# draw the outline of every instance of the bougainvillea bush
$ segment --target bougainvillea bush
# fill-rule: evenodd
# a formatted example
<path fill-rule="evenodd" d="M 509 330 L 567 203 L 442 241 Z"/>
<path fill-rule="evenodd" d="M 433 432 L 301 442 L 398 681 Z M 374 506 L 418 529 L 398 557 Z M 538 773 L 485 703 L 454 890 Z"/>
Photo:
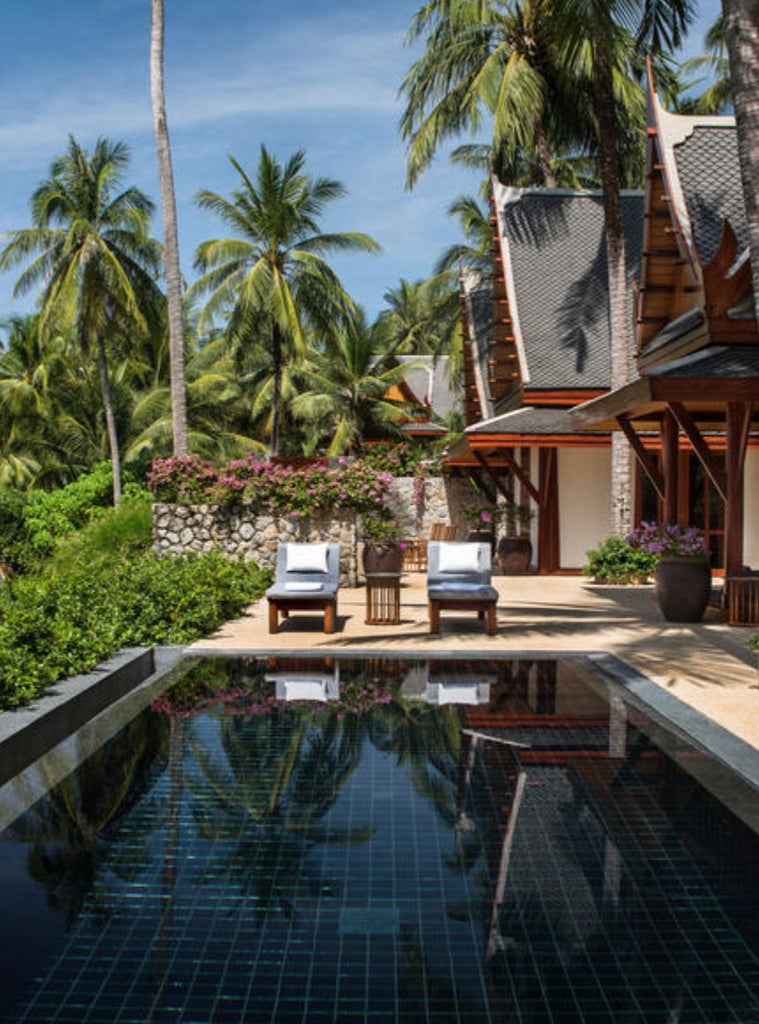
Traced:
<path fill-rule="evenodd" d="M 375 469 L 361 461 L 340 461 L 333 467 L 318 465 L 296 468 L 263 460 L 251 454 L 247 458 L 231 461 L 217 468 L 195 456 L 177 457 L 155 460 L 148 476 L 148 484 L 157 500 L 165 503 L 228 505 L 247 501 L 257 510 L 295 515 L 310 515 L 326 512 L 346 511 L 366 513 L 385 506 L 393 475 Z"/>

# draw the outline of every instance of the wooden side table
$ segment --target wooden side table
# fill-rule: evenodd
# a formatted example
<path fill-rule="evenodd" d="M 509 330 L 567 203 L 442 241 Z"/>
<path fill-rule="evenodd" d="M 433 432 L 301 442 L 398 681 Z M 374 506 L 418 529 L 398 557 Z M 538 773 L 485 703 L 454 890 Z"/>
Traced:
<path fill-rule="evenodd" d="M 375 573 L 366 575 L 366 612 L 365 623 L 371 625 L 388 625 L 400 623 L 400 573 Z"/>

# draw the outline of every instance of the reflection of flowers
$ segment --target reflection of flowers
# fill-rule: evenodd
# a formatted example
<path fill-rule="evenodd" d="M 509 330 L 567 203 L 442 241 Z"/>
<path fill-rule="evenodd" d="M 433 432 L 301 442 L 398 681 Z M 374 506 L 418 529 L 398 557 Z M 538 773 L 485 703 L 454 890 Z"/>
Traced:
<path fill-rule="evenodd" d="M 307 707 L 316 713 L 331 708 L 341 717 L 346 714 L 360 714 L 378 704 L 391 703 L 393 696 L 390 682 L 377 677 L 367 677 L 360 675 L 356 678 L 341 681 L 339 699 L 320 704 L 310 700 L 277 700 L 274 683 L 261 676 L 251 677 L 219 689 L 210 684 L 198 683 L 192 693 L 180 686 L 169 690 L 152 701 L 151 710 L 186 718 L 216 709 L 227 716 L 249 721 L 255 716 L 268 714 L 276 708 L 287 707 Z"/>

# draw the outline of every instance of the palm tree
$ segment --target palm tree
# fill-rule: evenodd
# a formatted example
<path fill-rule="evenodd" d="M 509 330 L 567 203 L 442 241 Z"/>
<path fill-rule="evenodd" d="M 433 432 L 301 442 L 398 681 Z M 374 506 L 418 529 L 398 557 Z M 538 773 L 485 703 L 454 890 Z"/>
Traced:
<path fill-rule="evenodd" d="M 283 165 L 262 146 L 255 177 L 251 178 L 236 159 L 229 157 L 241 181 L 229 199 L 208 190 L 198 194 L 199 207 L 214 213 L 234 230 L 236 236 L 201 243 L 197 251 L 196 266 L 203 274 L 190 290 L 190 294 L 211 293 L 200 321 L 201 327 L 217 314 L 229 316 L 227 335 L 234 345 L 266 347 L 270 352 L 273 365 L 272 415 L 270 441 L 270 453 L 278 455 L 280 440 L 281 389 L 283 369 L 291 362 L 302 358 L 306 349 L 306 325 L 313 324 L 324 328 L 347 317 L 355 307 L 323 255 L 331 252 L 378 251 L 378 245 L 367 235 L 356 233 L 319 233 L 319 218 L 326 204 L 344 195 L 344 186 L 331 178 L 314 178 L 305 171 L 305 153 L 299 150 Z"/>
<path fill-rule="evenodd" d="M 564 42 L 563 59 L 571 66 L 580 67 L 591 84 L 595 110 L 594 133 L 599 150 L 609 288 L 609 317 L 611 341 L 611 387 L 616 390 L 628 382 L 629 355 L 631 350 L 631 328 L 627 311 L 626 258 L 620 196 L 623 180 L 619 156 L 621 129 L 618 100 L 620 75 L 634 64 L 634 51 L 629 51 L 624 44 L 627 34 L 634 30 L 638 45 L 659 52 L 679 46 L 683 33 L 693 16 L 693 0 L 553 0 L 556 23 Z M 613 533 L 623 533 L 631 526 L 630 489 L 631 454 L 625 439 L 615 433 L 612 443 L 612 469 L 611 492 Z M 626 64 L 620 64 L 620 56 L 627 57 Z"/>
<path fill-rule="evenodd" d="M 387 308 L 381 311 L 377 321 L 377 329 L 380 333 L 386 350 L 398 355 L 444 354 L 448 351 L 457 329 L 459 317 L 459 306 L 454 277 L 444 271 L 429 278 L 412 282 L 401 279 L 398 286 L 387 290 L 383 296 Z"/>
<path fill-rule="evenodd" d="M 710 27 L 704 38 L 705 54 L 688 59 L 680 67 L 680 71 L 687 77 L 704 72 L 713 80 L 695 99 L 686 112 L 700 114 L 719 114 L 726 113 L 732 109 L 732 86 L 729 62 L 727 55 L 724 17 L 720 15 Z M 687 88 L 692 89 L 697 83 L 691 82 Z"/>
<path fill-rule="evenodd" d="M 329 337 L 323 351 L 316 354 L 304 371 L 306 389 L 293 400 L 293 411 L 296 416 L 322 429 L 329 437 L 327 451 L 329 455 L 354 454 L 361 448 L 364 438 L 371 435 L 386 436 L 393 431 L 393 424 L 403 416 L 403 405 L 386 397 L 388 392 L 402 381 L 409 367 L 396 365 L 392 352 L 385 348 L 381 335 L 367 326 L 363 316 L 359 314 Z"/>
<path fill-rule="evenodd" d="M 727 50 L 729 57 L 742 179 L 748 226 L 755 304 L 755 308 L 759 316 L 759 8 L 754 0 L 722 0 Z"/>
<path fill-rule="evenodd" d="M 95 350 L 113 474 L 114 505 L 121 497 L 120 454 L 106 346 L 126 339 L 130 330 L 146 331 L 151 314 L 155 315 L 163 299 L 155 281 L 161 252 L 149 233 L 152 202 L 135 187 L 121 188 L 122 176 L 130 160 L 127 146 L 100 137 L 90 155 L 70 136 L 67 152 L 51 164 L 49 176 L 35 190 L 31 200 L 32 228 L 7 232 L 8 241 L 0 256 L 0 269 L 6 270 L 34 256 L 15 285 L 14 294 L 22 294 L 41 284 L 39 325 L 44 340 L 63 325 L 72 324 L 83 353 Z"/>
<path fill-rule="evenodd" d="M 164 78 L 164 0 L 150 0 L 152 12 L 150 62 L 151 92 L 164 233 L 164 249 L 170 344 L 172 426 L 174 455 L 187 454 L 187 420 L 185 374 L 185 350 L 182 299 L 182 280 L 180 268 L 176 206 L 170 142 L 165 105 Z"/>

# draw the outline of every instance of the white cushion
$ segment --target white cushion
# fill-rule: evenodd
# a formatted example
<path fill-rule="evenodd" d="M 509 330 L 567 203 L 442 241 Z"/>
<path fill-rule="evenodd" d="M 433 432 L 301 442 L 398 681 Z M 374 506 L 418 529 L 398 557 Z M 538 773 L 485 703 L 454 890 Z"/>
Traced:
<path fill-rule="evenodd" d="M 479 545 L 466 543 L 461 544 L 441 542 L 438 551 L 438 571 L 442 573 L 463 573 L 480 571 L 480 552 Z"/>
<path fill-rule="evenodd" d="M 328 547 L 326 543 L 288 543 L 286 557 L 286 572 L 317 572 L 328 573 L 327 559 Z"/>

